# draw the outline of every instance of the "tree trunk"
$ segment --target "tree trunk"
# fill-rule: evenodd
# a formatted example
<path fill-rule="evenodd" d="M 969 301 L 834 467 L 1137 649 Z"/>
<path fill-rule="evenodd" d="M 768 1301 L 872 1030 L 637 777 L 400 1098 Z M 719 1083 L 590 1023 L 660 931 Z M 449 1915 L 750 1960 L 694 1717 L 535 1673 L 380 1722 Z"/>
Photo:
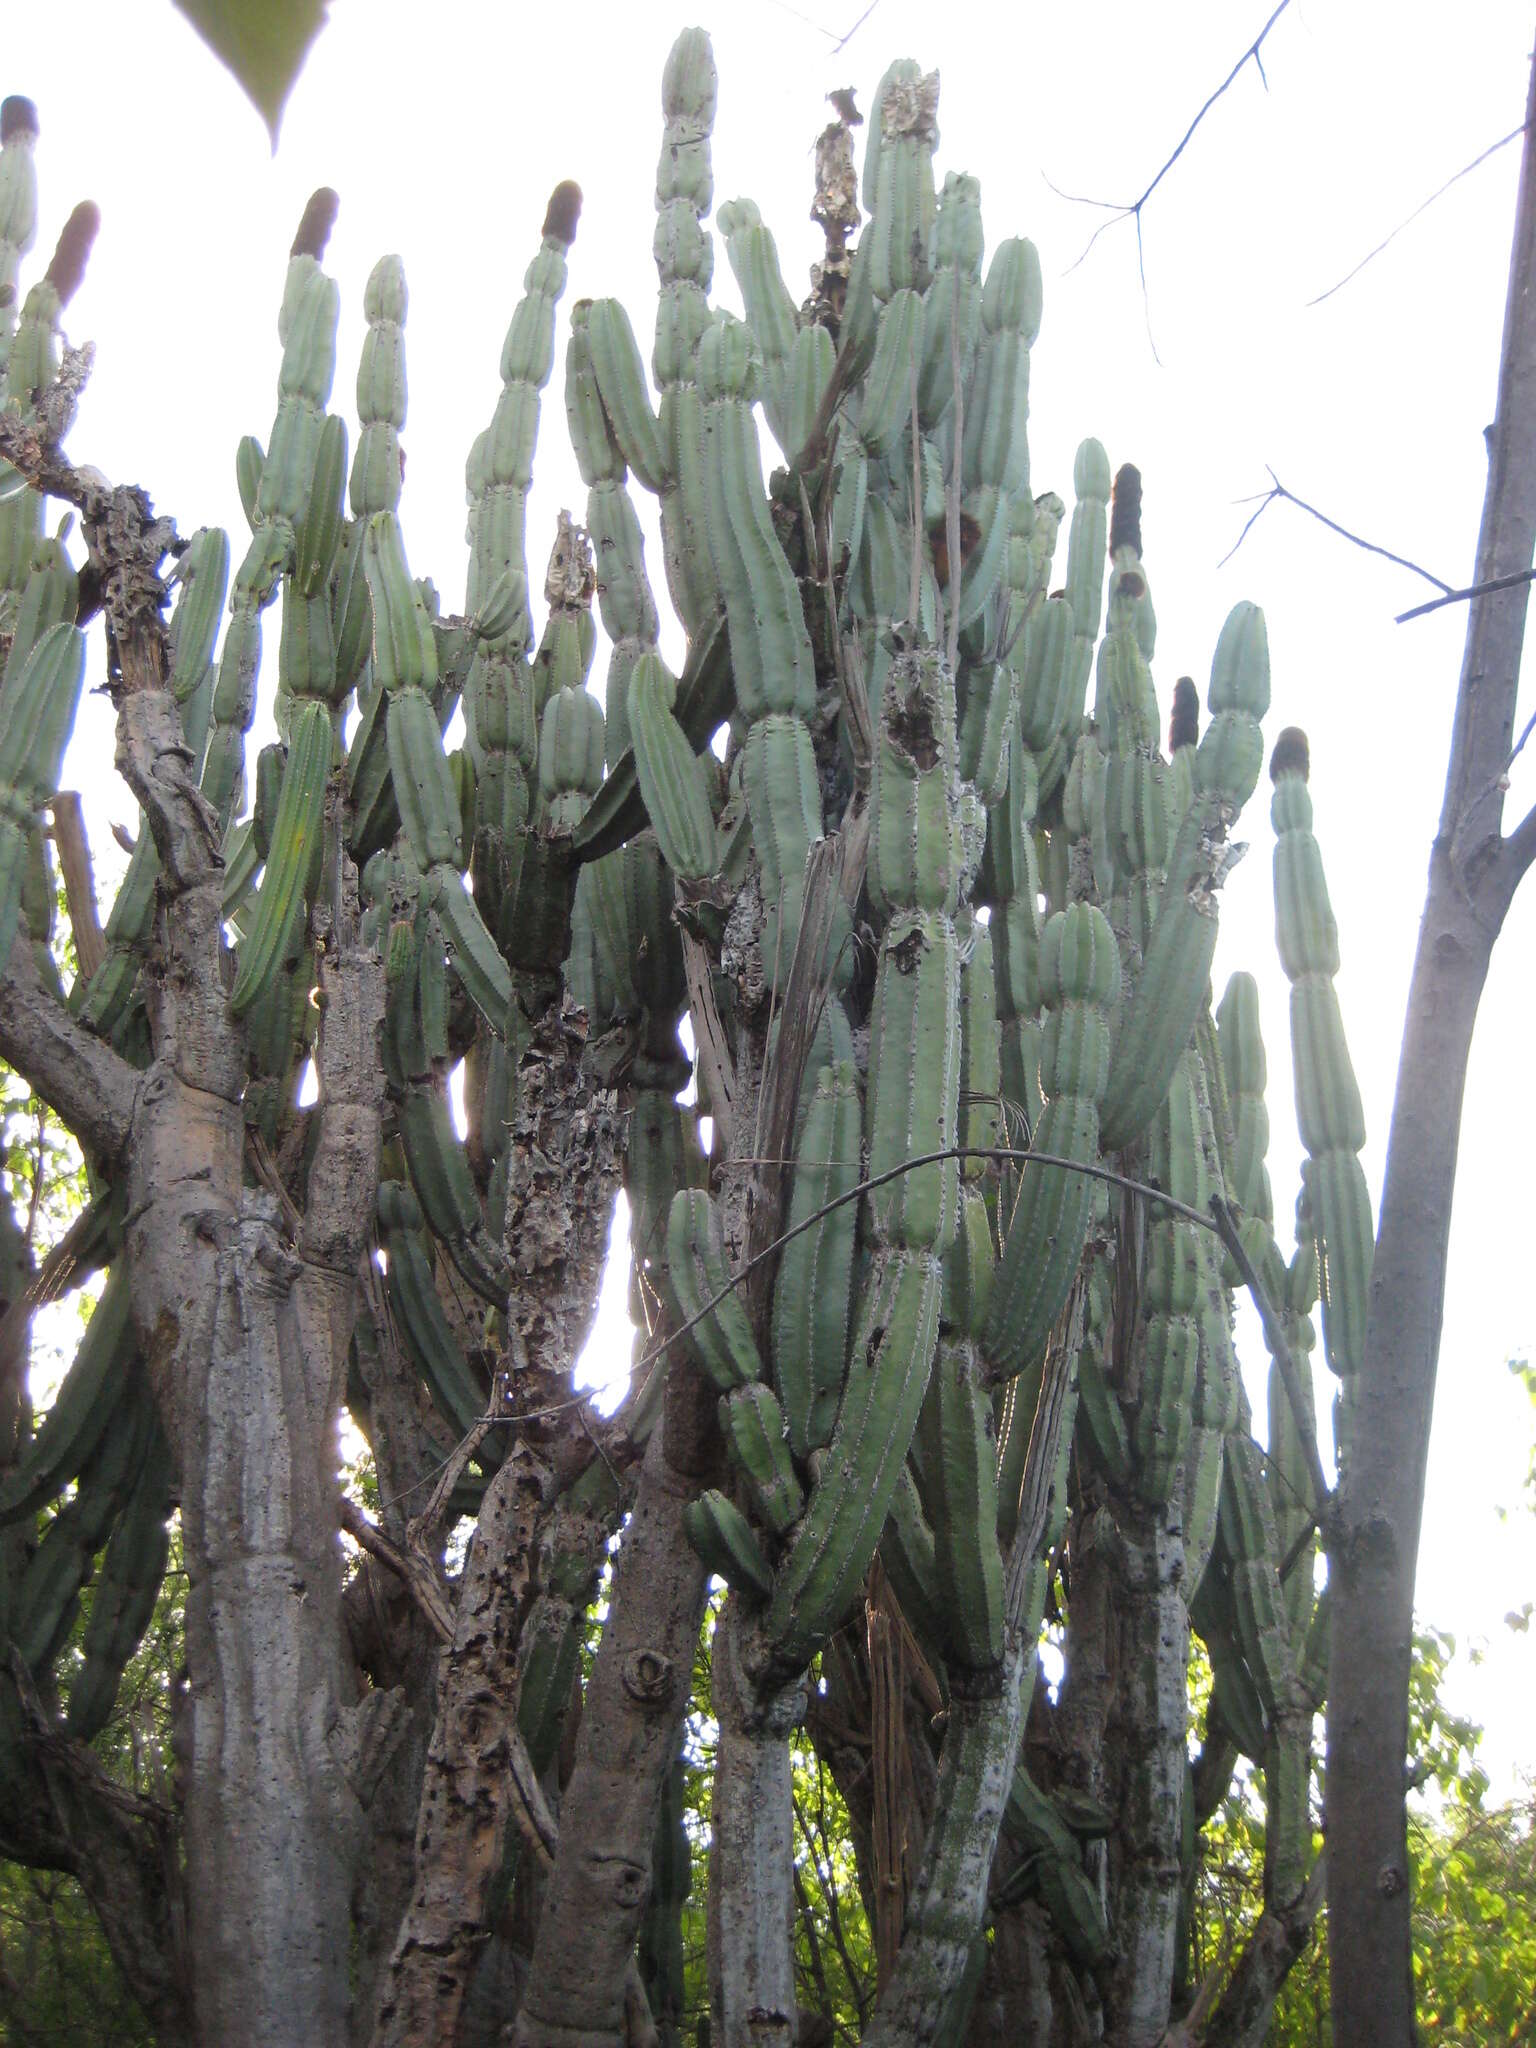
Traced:
<path fill-rule="evenodd" d="M 519 2048 L 609 2048 L 624 2038 L 626 1982 L 636 1935 L 650 1889 L 652 1850 L 664 1776 L 676 1755 L 703 1609 L 707 1575 L 683 1528 L 682 1510 L 697 1489 L 698 1479 L 668 1462 L 666 1439 L 689 1428 L 685 1417 L 679 1430 L 674 1410 L 709 1394 L 680 1357 L 672 1363 L 664 1418 L 647 1447 L 633 1511 L 616 1564 L 608 1621 L 584 1701 L 573 1774 L 562 1801 L 559 1845 L 514 2038 Z"/>
<path fill-rule="evenodd" d="M 1332 1643 L 1328 1690 L 1328 1891 L 1332 2003 L 1336 2038 L 1364 2048 L 1407 2048 L 1415 2034 L 1404 1776 L 1413 1602 L 1465 1076 L 1476 1014 L 1493 945 L 1514 890 L 1536 848 L 1536 812 L 1505 839 L 1500 832 L 1529 587 L 1523 584 L 1472 600 L 1441 819 L 1415 959 L 1387 1153 L 1363 1364 L 1346 1386 L 1351 1435 L 1331 1563 Z M 1530 569 L 1536 535 L 1536 77 L 1532 72 L 1495 417 L 1488 434 L 1490 466 L 1475 572 L 1479 583 Z"/>
<path fill-rule="evenodd" d="M 804 1716 L 805 1686 L 799 1682 L 763 1701 L 740 1668 L 745 1636 L 737 1599 L 731 1597 L 716 1624 L 713 1645 L 711 1701 L 719 1729 L 714 1770 L 708 1912 L 711 2017 L 725 2048 L 793 2048 L 796 2036 L 792 1873 L 795 1847 L 788 1737 Z"/>

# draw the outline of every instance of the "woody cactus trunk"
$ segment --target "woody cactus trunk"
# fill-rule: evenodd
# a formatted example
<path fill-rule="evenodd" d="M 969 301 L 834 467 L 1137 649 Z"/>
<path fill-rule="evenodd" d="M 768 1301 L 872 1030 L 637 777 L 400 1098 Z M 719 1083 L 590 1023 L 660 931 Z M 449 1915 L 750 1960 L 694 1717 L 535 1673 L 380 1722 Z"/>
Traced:
<path fill-rule="evenodd" d="M 895 63 L 870 106 L 860 190 L 847 113 L 817 144 L 827 256 L 798 308 L 751 201 L 715 213 L 746 318 L 712 306 L 712 52 L 687 31 L 663 72 L 653 371 L 615 301 L 574 305 L 563 329 L 563 413 L 589 499 L 558 531 L 538 602 L 525 512 L 580 194 L 557 187 L 510 320 L 495 411 L 468 456 L 468 598 L 453 616 L 408 561 L 402 491 L 407 289 L 395 257 L 368 278 L 354 439 L 332 402 L 339 289 L 322 267 L 336 196 L 315 195 L 282 278 L 272 427 L 235 451 L 249 540 L 176 527 L 60 450 L 87 365 L 60 332 L 94 219 L 77 214 L 50 268 L 3 309 L 0 519 L 0 1051 L 79 1140 L 91 1198 L 58 1255 L 7 1270 L 0 1494 L 0 1847 L 82 1882 L 128 1979 L 165 2041 L 590 2044 L 677 2039 L 689 1854 L 678 1767 L 708 1586 L 728 1588 L 714 1625 L 707 2005 L 717 2044 L 826 2038 L 796 1941 L 791 1753 L 817 1747 L 844 1791 L 879 1960 L 870 2042 L 1254 2041 L 1317 1907 L 1311 1735 L 1322 1684 L 1314 1532 L 1327 1527 L 1308 1367 L 1318 1300 L 1345 1456 L 1372 1246 L 1359 1109 L 1331 981 L 1339 957 L 1296 732 L 1275 746 L 1276 897 L 1307 1165 L 1289 1258 L 1275 1232 L 1255 984 L 1209 988 L 1221 883 L 1261 770 L 1270 681 L 1263 615 L 1247 603 L 1213 626 L 1207 712 L 1181 677 L 1165 751 L 1138 474 L 1083 440 L 1066 503 L 1031 477 L 1026 426 L 1042 274 L 1026 239 L 985 250 L 977 182 L 936 172 L 938 76 Z M 70 816 L 57 787 L 98 607 L 138 839 L 103 932 L 72 884 L 76 976 L 61 973 L 53 862 Z M 175 1782 L 129 1797 L 92 1753 L 160 1588 L 174 1512 L 188 1581 Z M 1266 1921 L 1235 1959 L 1201 1946 L 1200 1830 L 1245 1768 L 1266 1808 Z M 571 1391 L 620 1188 L 629 1212 L 635 1373 L 614 1415 Z M 29 1317 L 97 1273 L 101 1292 L 56 1399 L 34 1416 L 24 1377 Z M 33 240 L 35 111 L 7 100 L 0 166 L 0 285 Z M 1232 1345 L 1239 1288 L 1254 1290 L 1274 1356 L 1262 1451 Z M 370 1511 L 337 1487 L 340 1415 L 367 1445 Z M 653 494 L 675 631 L 664 635 L 635 493 Z M 83 562 L 45 527 L 46 497 L 78 512 Z M 247 759 L 262 690 L 279 737 Z"/>

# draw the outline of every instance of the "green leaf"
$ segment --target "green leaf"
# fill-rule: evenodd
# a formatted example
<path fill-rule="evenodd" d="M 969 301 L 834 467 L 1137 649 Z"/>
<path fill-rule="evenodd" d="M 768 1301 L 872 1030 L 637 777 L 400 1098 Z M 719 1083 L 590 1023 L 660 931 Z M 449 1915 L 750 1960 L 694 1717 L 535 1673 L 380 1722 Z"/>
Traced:
<path fill-rule="evenodd" d="M 228 69 L 261 114 L 271 135 L 274 151 L 284 106 L 311 46 L 325 22 L 328 0 L 174 0 L 174 4 Z"/>

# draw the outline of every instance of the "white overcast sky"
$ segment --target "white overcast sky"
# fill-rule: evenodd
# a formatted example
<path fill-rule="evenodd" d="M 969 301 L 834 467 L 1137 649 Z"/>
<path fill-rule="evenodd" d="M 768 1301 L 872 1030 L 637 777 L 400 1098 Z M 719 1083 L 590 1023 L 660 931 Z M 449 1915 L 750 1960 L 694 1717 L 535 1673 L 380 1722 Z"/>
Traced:
<path fill-rule="evenodd" d="M 270 431 L 277 361 L 274 319 L 288 245 L 309 190 L 332 183 L 343 201 L 328 260 L 344 297 L 336 404 L 350 414 L 365 276 L 381 252 L 401 253 L 411 288 L 405 525 L 412 567 L 463 601 L 463 459 L 495 401 L 500 342 L 554 182 L 574 176 L 586 196 L 568 297 L 618 294 L 647 347 L 656 290 L 651 244 L 661 65 L 676 30 L 695 21 L 711 30 L 720 77 L 715 197 L 753 196 L 774 230 L 795 297 L 820 239 L 806 216 L 825 92 L 852 84 L 865 108 L 887 61 L 909 55 L 942 72 L 939 165 L 979 176 L 990 243 L 1026 232 L 1041 249 L 1047 295 L 1032 377 L 1033 487 L 1070 493 L 1072 450 L 1089 433 L 1144 471 L 1146 562 L 1161 622 L 1154 669 L 1163 698 L 1182 671 L 1204 684 L 1219 623 L 1240 596 L 1266 609 L 1275 679 L 1270 725 L 1309 728 L 1318 826 L 1342 934 L 1340 993 L 1368 1114 L 1367 1175 L 1379 1186 L 1402 1014 L 1466 621 L 1458 608 L 1400 628 L 1392 615 L 1432 593 L 1409 574 L 1357 551 L 1288 505 L 1270 506 L 1234 560 L 1219 568 L 1271 466 L 1292 491 L 1453 584 L 1472 579 L 1518 162 L 1514 144 L 1459 183 L 1341 293 L 1308 307 L 1443 181 L 1522 120 L 1532 16 L 1510 0 L 1447 9 L 1443 0 L 1294 0 L 1251 65 L 1207 118 L 1143 215 L 1148 309 L 1138 289 L 1134 229 L 1122 222 L 1071 269 L 1102 214 L 1057 195 L 1134 200 L 1266 17 L 1268 2 L 938 7 L 880 0 L 845 45 L 864 0 L 520 7 L 455 0 L 337 0 L 288 109 L 275 159 L 260 120 L 165 0 L 76 0 L 71 7 L 8 10 L 0 87 L 39 102 L 42 218 L 35 268 L 76 198 L 100 202 L 103 230 L 68 328 L 100 349 L 71 450 L 113 478 L 141 481 L 186 532 L 206 521 L 245 537 L 232 468 L 238 436 Z M 1502 1621 L 1536 1586 L 1536 1519 L 1517 1511 L 1534 1418 L 1504 1366 L 1536 1336 L 1529 1167 L 1536 1140 L 1530 1060 L 1536 884 L 1528 883 L 1497 950 L 1469 1078 L 1420 1586 L 1420 1616 L 1487 1647 L 1482 1665 L 1458 1658 L 1452 1697 L 1485 1719 L 1499 1775 L 1536 1762 L 1528 1730 L 1536 1650 Z M 1240 827 L 1253 852 L 1227 886 L 1218 977 L 1251 966 L 1264 988 L 1277 1208 L 1283 1235 L 1297 1184 L 1283 980 L 1274 962 L 1267 782 Z M 564 442 L 557 367 L 529 532 L 537 575 L 559 506 L 585 502 Z M 107 715 L 95 700 L 66 774 L 125 823 L 133 807 L 112 776 Z M 1515 769 L 1510 821 L 1536 799 L 1536 759 Z M 1262 1419 L 1264 1361 L 1250 1341 L 1246 1367 Z M 722 250 L 715 295 L 737 304 Z"/>

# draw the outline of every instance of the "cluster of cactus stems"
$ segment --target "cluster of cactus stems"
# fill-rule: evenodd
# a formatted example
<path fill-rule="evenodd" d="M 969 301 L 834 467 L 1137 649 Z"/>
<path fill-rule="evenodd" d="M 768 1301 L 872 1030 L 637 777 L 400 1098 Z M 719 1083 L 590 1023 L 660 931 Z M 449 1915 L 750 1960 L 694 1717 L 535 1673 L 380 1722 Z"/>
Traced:
<path fill-rule="evenodd" d="M 1290 1903 L 1307 1875 L 1311 1717 L 1318 1703 L 1310 1428 L 1272 1372 L 1267 1455 L 1256 1449 L 1231 1335 L 1239 1270 L 1206 1220 L 1214 1196 L 1230 1208 L 1304 1388 L 1318 1293 L 1326 1354 L 1346 1390 L 1361 1353 L 1372 1238 L 1360 1108 L 1332 982 L 1339 958 L 1297 732 L 1274 748 L 1275 891 L 1306 1166 L 1290 1263 L 1274 1234 L 1256 983 L 1238 973 L 1214 1009 L 1209 981 L 1233 826 L 1259 780 L 1270 685 L 1263 615 L 1239 603 L 1217 633 L 1202 733 L 1194 685 L 1180 678 L 1164 752 L 1138 474 L 1081 443 L 1071 501 L 1032 491 L 1027 430 L 1041 265 L 1022 238 L 985 252 L 977 181 L 935 174 L 937 78 L 906 62 L 885 73 L 869 117 L 860 233 L 840 310 L 795 307 L 758 208 L 741 198 L 716 214 L 746 317 L 710 304 L 714 63 L 702 32 L 685 32 L 666 63 L 655 248 L 660 284 L 650 389 L 629 317 L 607 299 L 572 308 L 564 364 L 565 419 L 588 495 L 583 527 L 561 516 L 536 641 L 525 515 L 580 194 L 557 188 L 506 337 L 496 409 L 468 458 L 468 599 L 454 618 L 408 564 L 402 501 L 406 278 L 391 256 L 367 280 L 355 452 L 331 403 L 339 291 L 322 266 L 335 195 L 311 202 L 283 280 L 276 414 L 236 460 L 251 535 L 232 576 L 226 536 L 204 529 L 180 555 L 169 678 L 203 794 L 224 835 L 230 1005 L 247 1043 L 246 1120 L 299 1175 L 318 938 L 350 861 L 388 978 L 383 1048 L 389 1103 L 376 1216 L 393 1330 L 454 1439 L 485 1414 L 518 1246 L 506 1223 L 507 1145 L 531 1021 L 563 997 L 585 1011 L 592 1063 L 625 1103 L 637 1350 L 651 1369 L 631 1422 L 641 1441 L 683 1356 L 719 1393 L 720 1467 L 686 1512 L 689 1539 L 733 1591 L 764 1696 L 804 1671 L 860 1599 L 875 1552 L 944 1690 L 972 1702 L 1028 1687 L 1069 1519 L 1107 1508 L 1134 1544 L 1156 1529 L 1183 1545 L 1179 1593 L 1216 1673 L 1206 1751 L 1240 1750 L 1265 1770 L 1271 1896 Z M 126 1313 L 119 1230 L 106 1236 L 107 1284 L 59 1395 L 0 1488 L 0 1521 L 13 1528 L 75 1485 L 7 1589 L 6 1628 L 34 1672 L 55 1660 L 92 1576 L 97 1588 L 66 1720 L 81 1735 L 101 1727 L 158 1585 L 175 1478 Z M 138 1065 L 149 1059 L 143 972 L 156 930 L 158 856 L 141 831 L 91 978 L 66 992 L 50 955 L 53 892 L 44 824 L 84 680 L 75 571 L 11 471 L 0 480 L 0 960 L 28 945 L 59 1002 Z M 1138 1812 L 1150 1783 L 1038 1785 L 1017 1761 L 1002 1818 L 1016 1875 L 994 1898 L 1038 1897 L 1073 1957 L 1097 1960 L 1119 1936 L 1083 1808 Z M 763 1077 L 792 1044 L 790 1139 L 766 1285 L 744 1290 L 727 1168 L 752 1165 L 752 1103 L 740 1096 L 713 1159 L 701 1143 L 679 1024 L 727 1043 L 739 1077 Z M 0 366 L 7 410 L 27 416 L 51 381 L 87 222 L 18 305 L 14 281 L 35 229 L 31 107 L 10 99 L 0 120 Z M 536 1764 L 549 1764 L 613 1492 L 595 1475 L 564 1565 L 553 1568 L 525 1633 L 521 1722 Z M 674 1770 L 662 1805 L 644 1967 L 674 2006 L 686 1869 Z M 666 585 L 689 642 L 681 676 L 665 665 L 632 485 L 658 498 Z M 1197 1777 L 1186 1771 L 1166 1825 L 1189 1900 Z M 246 771 L 265 638 L 279 737 Z M 1065 1400 L 1045 1401 L 1053 1337 L 1070 1345 Z M 831 895 L 814 882 L 818 846 L 836 834 L 843 857 Z M 464 1059 L 469 1134 L 456 1135 L 446 1082 Z M 593 691 L 594 599 L 609 646 L 602 697 Z M 467 1476 L 473 1497 L 503 1453 L 493 1432 Z M 1044 1518 L 1020 1519 L 1026 1474 L 1046 1481 Z"/>

